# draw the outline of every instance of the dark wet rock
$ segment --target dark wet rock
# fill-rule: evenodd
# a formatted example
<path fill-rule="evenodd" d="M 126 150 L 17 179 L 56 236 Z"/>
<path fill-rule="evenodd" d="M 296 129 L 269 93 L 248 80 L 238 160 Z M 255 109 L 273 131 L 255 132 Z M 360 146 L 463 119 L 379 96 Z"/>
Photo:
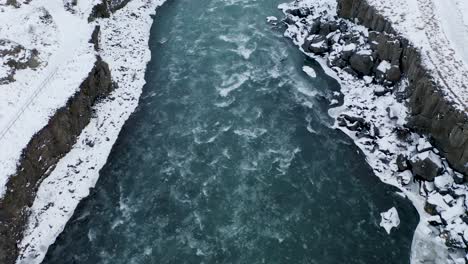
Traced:
<path fill-rule="evenodd" d="M 339 26 L 338 22 L 334 20 L 330 21 L 323 22 L 322 25 L 321 23 L 319 34 L 322 35 L 326 36 L 327 35 L 330 33 L 338 30 Z"/>
<path fill-rule="evenodd" d="M 90 41 L 94 46 L 95 51 L 99 51 L 100 47 L 100 25 L 96 25 L 93 31 Z"/>
<path fill-rule="evenodd" d="M 347 62 L 342 59 L 341 57 L 335 56 L 330 56 L 327 61 L 327 65 L 330 67 L 336 67 L 343 68 L 347 66 Z"/>
<path fill-rule="evenodd" d="M 338 117 L 338 123 L 340 126 L 347 127 L 349 130 L 354 131 L 362 132 L 362 131 L 366 132 L 370 132 L 371 126 L 365 119 L 359 117 L 355 117 L 344 114 Z"/>
<path fill-rule="evenodd" d="M 314 35 L 310 37 L 310 43 L 308 46 L 308 50 L 316 54 L 322 54 L 328 51 L 330 47 L 329 46 L 325 37 L 326 36 L 318 35 Z"/>
<path fill-rule="evenodd" d="M 433 226 L 438 226 L 443 225 L 443 222 L 440 216 L 439 215 L 435 215 L 433 216 L 428 219 L 428 223 Z"/>
<path fill-rule="evenodd" d="M 397 35 L 390 22 L 365 0 L 338 0 L 338 16 L 352 20 L 358 19 L 359 23 L 370 29 L 369 36 L 369 44 L 377 53 L 379 60 L 387 60 L 393 65 L 398 65 L 401 73 L 409 78 L 409 86 L 404 98 L 409 98 L 409 107 L 411 114 L 408 119 L 410 127 L 420 133 L 427 134 L 433 138 L 435 146 L 442 150 L 441 154 L 446 157 L 451 166 L 468 177 L 468 129 L 468 117 L 467 112 L 456 108 L 443 94 L 442 90 L 432 79 L 431 74 L 423 65 L 420 52 L 405 39 Z M 400 78 L 396 69 L 389 75 L 389 81 L 394 82 Z"/>
<path fill-rule="evenodd" d="M 356 76 L 357 78 L 358 75 L 359 74 L 350 67 L 351 66 L 345 66 L 347 67 L 343 68 L 343 71 L 353 76 Z"/>
<path fill-rule="evenodd" d="M 427 201 L 426 202 L 424 208 L 425 211 L 430 215 L 434 216 L 438 214 L 437 209 L 436 211 L 437 206 L 434 204 L 432 204 Z"/>
<path fill-rule="evenodd" d="M 407 157 L 405 155 L 401 154 L 400 153 L 397 157 L 396 162 L 399 171 L 404 171 L 410 169 L 411 169 L 410 164 Z"/>
<path fill-rule="evenodd" d="M 341 57 L 344 59 L 342 60 L 348 61 L 355 52 L 357 45 L 354 43 L 349 43 L 349 44 L 345 46 L 344 50 L 341 53 Z"/>
<path fill-rule="evenodd" d="M 295 22 L 295 21 L 292 16 L 288 15 L 282 20 L 284 23 L 291 25 L 296 23 Z"/>
<path fill-rule="evenodd" d="M 79 91 L 68 100 L 65 106 L 57 110 L 54 116 L 50 118 L 49 122 L 45 127 L 35 134 L 22 153 L 16 175 L 11 176 L 7 186 L 8 191 L 0 202 L 0 212 L 6 219 L 0 223 L 0 264 L 14 264 L 18 254 L 18 249 L 16 243 L 21 240 L 23 231 L 28 217 L 27 208 L 31 206 L 34 200 L 39 184 L 63 156 L 71 150 L 81 132 L 90 122 L 93 112 L 93 106 L 112 91 L 113 87 L 108 65 L 98 58 L 92 70 L 80 86 Z"/>
<path fill-rule="evenodd" d="M 463 184 L 465 182 L 465 178 L 461 173 L 455 172 L 454 173 L 453 178 L 455 183 L 458 184 Z"/>
<path fill-rule="evenodd" d="M 386 73 L 385 79 L 393 83 L 398 82 L 401 78 L 401 73 L 400 69 L 398 65 L 392 65 L 391 67 Z"/>
<path fill-rule="evenodd" d="M 109 18 L 111 14 L 111 10 L 110 10 L 108 1 L 106 0 L 102 0 L 102 2 L 94 6 L 88 18 L 88 22 L 90 22 L 94 21 L 99 18 Z"/>
<path fill-rule="evenodd" d="M 310 15 L 311 14 L 311 10 L 306 8 L 299 8 L 295 9 L 290 9 L 286 10 L 286 13 L 288 13 L 292 15 L 300 18 L 304 18 Z"/>
<path fill-rule="evenodd" d="M 346 22 L 342 20 L 339 22 L 339 30 L 342 32 L 346 32 L 348 30 L 348 26 Z"/>
<path fill-rule="evenodd" d="M 314 19 L 310 27 L 309 35 L 310 34 L 318 34 L 320 30 L 321 24 L 321 23 L 320 19 Z"/>
<path fill-rule="evenodd" d="M 360 74 L 365 75 L 370 75 L 372 71 L 372 69 L 374 65 L 374 60 L 371 54 L 364 52 L 361 51 L 354 54 L 350 57 L 350 64 L 351 68 Z"/>
<path fill-rule="evenodd" d="M 436 154 L 431 151 L 426 152 L 422 153 L 416 155 L 410 159 L 410 162 L 412 169 L 413 174 L 425 180 L 429 181 L 433 181 L 435 177 L 436 177 L 441 173 L 443 169 L 443 165 L 441 164 L 440 159 Z"/>
<path fill-rule="evenodd" d="M 396 134 L 398 139 L 403 141 L 407 141 L 408 142 L 411 135 L 411 130 L 406 127 L 398 126 L 397 126 L 394 131 Z"/>

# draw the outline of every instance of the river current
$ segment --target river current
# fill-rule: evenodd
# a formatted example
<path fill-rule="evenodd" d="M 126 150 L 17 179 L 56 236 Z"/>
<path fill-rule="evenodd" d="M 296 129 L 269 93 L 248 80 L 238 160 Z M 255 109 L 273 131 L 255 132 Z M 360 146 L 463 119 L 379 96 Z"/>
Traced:
<path fill-rule="evenodd" d="M 266 16 L 282 17 L 276 6 L 285 0 L 170 0 L 159 9 L 152 29 L 150 43 L 152 59 L 147 68 L 146 85 L 138 108 L 124 127 L 95 188 L 90 196 L 82 202 L 56 243 L 50 248 L 44 264 L 81 263 L 91 264 L 172 263 L 244 263 L 391 264 L 408 264 L 413 233 L 418 221 L 418 215 L 409 202 L 394 193 L 398 190 L 380 182 L 366 163 L 364 156 L 347 136 L 331 127 L 333 121 L 328 114 L 331 95 L 340 89 L 338 83 L 326 75 L 317 63 L 308 59 L 281 34 L 285 29 L 266 23 Z M 389 235 L 380 226 L 380 213 L 396 206 L 401 219 L 401 225 Z M 302 69 L 305 64 L 316 71 L 316 79 L 306 75 Z"/>

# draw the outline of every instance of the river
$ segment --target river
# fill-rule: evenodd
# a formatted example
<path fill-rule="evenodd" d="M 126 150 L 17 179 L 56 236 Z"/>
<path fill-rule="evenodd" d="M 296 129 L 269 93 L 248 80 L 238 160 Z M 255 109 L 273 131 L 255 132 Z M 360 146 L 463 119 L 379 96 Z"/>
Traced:
<path fill-rule="evenodd" d="M 408 263 L 413 233 L 418 221 L 418 215 L 410 202 L 395 194 L 396 189 L 380 182 L 366 163 L 364 156 L 347 136 L 331 127 L 333 121 L 328 114 L 330 99 L 340 88 L 335 80 L 327 76 L 316 62 L 307 58 L 281 34 L 285 29 L 266 23 L 266 16 L 281 16 L 276 6 L 285 0 L 171 0 L 158 10 L 152 30 L 150 44 L 152 59 L 147 68 L 146 85 L 138 108 L 124 127 L 95 188 L 90 196 L 82 202 L 56 243 L 50 248 L 44 264 L 81 263 L 92 264 L 101 263 L 124 264 L 139 263 L 269 263 L 365 264 Z M 380 226 L 380 213 L 396 206 L 402 224 L 389 235 Z M 304 64 L 316 70 L 317 78 L 311 78 L 302 71 Z"/>

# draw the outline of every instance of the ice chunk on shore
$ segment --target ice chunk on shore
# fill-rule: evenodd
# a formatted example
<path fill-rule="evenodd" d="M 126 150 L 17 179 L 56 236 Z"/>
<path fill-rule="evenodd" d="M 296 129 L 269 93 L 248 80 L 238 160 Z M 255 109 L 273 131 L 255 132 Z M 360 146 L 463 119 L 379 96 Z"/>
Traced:
<path fill-rule="evenodd" d="M 400 223 L 400 221 L 398 213 L 395 207 L 392 207 L 391 209 L 386 212 L 381 213 L 381 221 L 380 226 L 384 228 L 389 235 L 391 230 L 391 229 L 395 227 L 398 227 Z"/>

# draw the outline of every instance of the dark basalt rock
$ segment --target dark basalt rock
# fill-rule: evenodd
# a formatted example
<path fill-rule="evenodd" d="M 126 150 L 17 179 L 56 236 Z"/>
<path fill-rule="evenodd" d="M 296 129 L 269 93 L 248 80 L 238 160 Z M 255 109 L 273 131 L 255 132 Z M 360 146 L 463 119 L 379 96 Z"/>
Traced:
<path fill-rule="evenodd" d="M 109 18 L 111 13 L 111 11 L 109 7 L 108 0 L 104 0 L 100 3 L 95 5 L 92 10 L 88 18 L 88 22 L 91 22 L 99 18 Z"/>
<path fill-rule="evenodd" d="M 419 51 L 414 47 L 410 45 L 408 41 L 396 33 L 391 24 L 387 19 L 376 11 L 374 7 L 370 6 L 366 0 L 338 0 L 338 16 L 352 20 L 357 19 L 360 23 L 370 29 L 369 38 L 369 44 L 377 53 L 378 60 L 386 60 L 399 67 L 400 75 L 405 75 L 409 80 L 409 85 L 405 98 L 409 99 L 409 107 L 411 114 L 408 120 L 410 127 L 420 133 L 430 135 L 434 141 L 434 145 L 441 150 L 441 154 L 445 157 L 453 168 L 468 177 L 468 117 L 467 112 L 456 108 L 443 94 L 442 88 L 434 82 L 428 70 L 424 68 Z M 400 78 L 396 66 L 391 72 L 387 73 L 386 79 L 391 82 L 397 82 Z"/>
<path fill-rule="evenodd" d="M 370 75 L 374 66 L 374 60 L 372 56 L 371 55 L 356 53 L 351 56 L 349 61 L 350 63 L 351 68 L 361 75 Z"/>
<path fill-rule="evenodd" d="M 436 211 L 437 206 L 426 201 L 424 209 L 428 214 L 433 215 L 433 216 L 438 214 L 437 209 Z"/>
<path fill-rule="evenodd" d="M 343 68 L 347 66 L 347 62 L 340 57 L 336 56 L 334 57 L 329 57 L 329 59 L 327 61 L 328 66 L 331 67 L 336 67 Z"/>
<path fill-rule="evenodd" d="M 93 44 L 94 45 L 94 49 L 95 51 L 99 51 L 100 47 L 100 25 L 96 25 L 93 31 L 91 38 L 89 42 Z"/>
<path fill-rule="evenodd" d="M 286 10 L 286 13 L 288 13 L 292 15 L 297 17 L 302 18 L 306 17 L 311 14 L 311 10 L 310 10 L 306 8 L 299 8 L 297 9 L 290 9 Z M 128 0 L 126 1 L 129 2 Z"/>
<path fill-rule="evenodd" d="M 322 35 L 326 36 L 327 35 L 330 33 L 335 31 L 338 30 L 339 26 L 338 22 L 337 22 L 333 20 L 332 21 L 328 21 L 324 22 L 321 24 L 319 34 Z"/>
<path fill-rule="evenodd" d="M 309 34 L 318 34 L 320 30 L 321 24 L 321 23 L 320 19 L 315 19 L 312 23 L 311 27 L 310 28 Z"/>
<path fill-rule="evenodd" d="M 308 51 L 312 52 L 316 54 L 322 54 L 328 51 L 329 49 L 329 47 L 327 39 L 322 35 L 314 35 L 310 41 L 310 43 L 308 46 Z"/>
<path fill-rule="evenodd" d="M 401 154 L 400 153 L 397 157 L 396 161 L 398 168 L 399 171 L 405 171 L 409 169 L 411 169 L 411 167 L 407 157 Z"/>
<path fill-rule="evenodd" d="M 432 160 L 429 154 L 429 156 L 423 159 L 411 159 L 410 161 L 411 167 L 413 174 L 427 181 L 432 181 L 442 172 L 443 168 L 443 165 L 442 167 Z"/>
<path fill-rule="evenodd" d="M 400 67 L 397 65 L 392 65 L 390 69 L 386 72 L 385 79 L 389 81 L 390 82 L 394 83 L 398 82 L 401 78 L 401 76 Z"/>
<path fill-rule="evenodd" d="M 0 202 L 0 264 L 14 264 L 18 255 L 17 241 L 20 241 L 28 216 L 27 208 L 31 206 L 33 202 L 40 183 L 63 156 L 71 150 L 81 132 L 89 123 L 91 119 L 94 105 L 102 98 L 106 97 L 113 89 L 109 68 L 107 64 L 98 58 L 92 70 L 82 83 L 78 92 L 70 98 L 64 107 L 58 109 L 47 125 L 34 136 L 23 151 L 17 170 L 17 174 L 10 177 L 7 187 L 8 191 Z"/>

